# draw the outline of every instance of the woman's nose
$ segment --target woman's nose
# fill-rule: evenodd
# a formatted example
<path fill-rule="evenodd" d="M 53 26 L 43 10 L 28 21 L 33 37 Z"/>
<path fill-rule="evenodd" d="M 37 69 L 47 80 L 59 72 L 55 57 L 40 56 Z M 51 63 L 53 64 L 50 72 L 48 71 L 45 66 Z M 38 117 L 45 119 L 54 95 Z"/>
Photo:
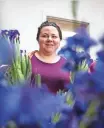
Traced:
<path fill-rule="evenodd" d="M 52 37 L 50 36 L 49 35 L 48 40 L 52 40 Z"/>

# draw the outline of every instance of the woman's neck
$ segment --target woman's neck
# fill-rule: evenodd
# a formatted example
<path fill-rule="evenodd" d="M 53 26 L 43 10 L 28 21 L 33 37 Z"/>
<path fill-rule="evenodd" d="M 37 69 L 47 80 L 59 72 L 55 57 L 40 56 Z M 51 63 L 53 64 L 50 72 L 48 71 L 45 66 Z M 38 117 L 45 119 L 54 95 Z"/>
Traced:
<path fill-rule="evenodd" d="M 56 55 L 56 53 L 52 54 L 45 54 L 44 52 L 38 51 L 39 52 L 35 52 L 37 53 L 35 54 L 37 58 L 41 60 L 42 61 L 49 63 L 53 63 L 58 61 L 56 60 L 59 60 L 59 56 Z"/>

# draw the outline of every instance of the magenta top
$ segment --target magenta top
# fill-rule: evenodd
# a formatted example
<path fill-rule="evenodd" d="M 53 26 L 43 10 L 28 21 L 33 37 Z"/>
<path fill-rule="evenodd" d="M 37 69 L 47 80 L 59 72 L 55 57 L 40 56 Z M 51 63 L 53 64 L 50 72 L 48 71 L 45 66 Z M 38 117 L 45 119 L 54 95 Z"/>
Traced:
<path fill-rule="evenodd" d="M 67 85 L 69 83 L 70 79 L 69 76 L 70 78 L 70 74 L 62 69 L 62 66 L 65 64 L 66 60 L 65 58 L 61 57 L 59 61 L 55 63 L 46 63 L 40 60 L 34 55 L 33 55 L 31 59 L 32 67 L 32 72 L 33 76 L 37 74 L 40 74 L 41 76 L 41 80 L 42 84 L 46 84 L 50 91 L 56 93 L 59 89 L 63 90 L 64 89 L 64 85 Z"/>

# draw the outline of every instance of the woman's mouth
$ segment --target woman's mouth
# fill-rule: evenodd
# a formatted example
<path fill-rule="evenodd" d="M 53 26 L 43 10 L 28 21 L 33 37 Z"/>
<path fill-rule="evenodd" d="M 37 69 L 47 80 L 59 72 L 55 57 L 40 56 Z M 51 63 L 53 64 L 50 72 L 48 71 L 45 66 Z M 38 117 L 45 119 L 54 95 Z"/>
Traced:
<path fill-rule="evenodd" d="M 51 44 L 46 44 L 46 46 L 50 47 L 54 46 Z"/>

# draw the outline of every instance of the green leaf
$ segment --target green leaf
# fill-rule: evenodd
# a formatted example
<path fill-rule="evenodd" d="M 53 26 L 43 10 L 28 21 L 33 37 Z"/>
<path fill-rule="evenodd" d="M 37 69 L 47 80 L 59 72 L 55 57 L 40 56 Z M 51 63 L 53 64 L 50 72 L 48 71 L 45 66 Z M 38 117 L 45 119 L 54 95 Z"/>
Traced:
<path fill-rule="evenodd" d="M 70 81 L 73 85 L 74 82 L 75 72 L 70 72 Z"/>
<path fill-rule="evenodd" d="M 41 87 L 41 76 L 42 75 L 38 74 L 36 75 L 35 76 L 35 84 L 39 87 Z"/>
<path fill-rule="evenodd" d="M 68 91 L 68 94 L 66 96 L 66 102 L 68 105 L 72 105 L 74 101 L 71 91 L 70 94 Z"/>
<path fill-rule="evenodd" d="M 86 60 L 84 60 L 78 64 L 78 69 L 76 70 L 81 71 L 88 71 L 89 68 L 87 63 Z"/>
<path fill-rule="evenodd" d="M 59 122 L 61 115 L 60 113 L 56 113 L 52 118 L 52 123 L 56 123 Z"/>

